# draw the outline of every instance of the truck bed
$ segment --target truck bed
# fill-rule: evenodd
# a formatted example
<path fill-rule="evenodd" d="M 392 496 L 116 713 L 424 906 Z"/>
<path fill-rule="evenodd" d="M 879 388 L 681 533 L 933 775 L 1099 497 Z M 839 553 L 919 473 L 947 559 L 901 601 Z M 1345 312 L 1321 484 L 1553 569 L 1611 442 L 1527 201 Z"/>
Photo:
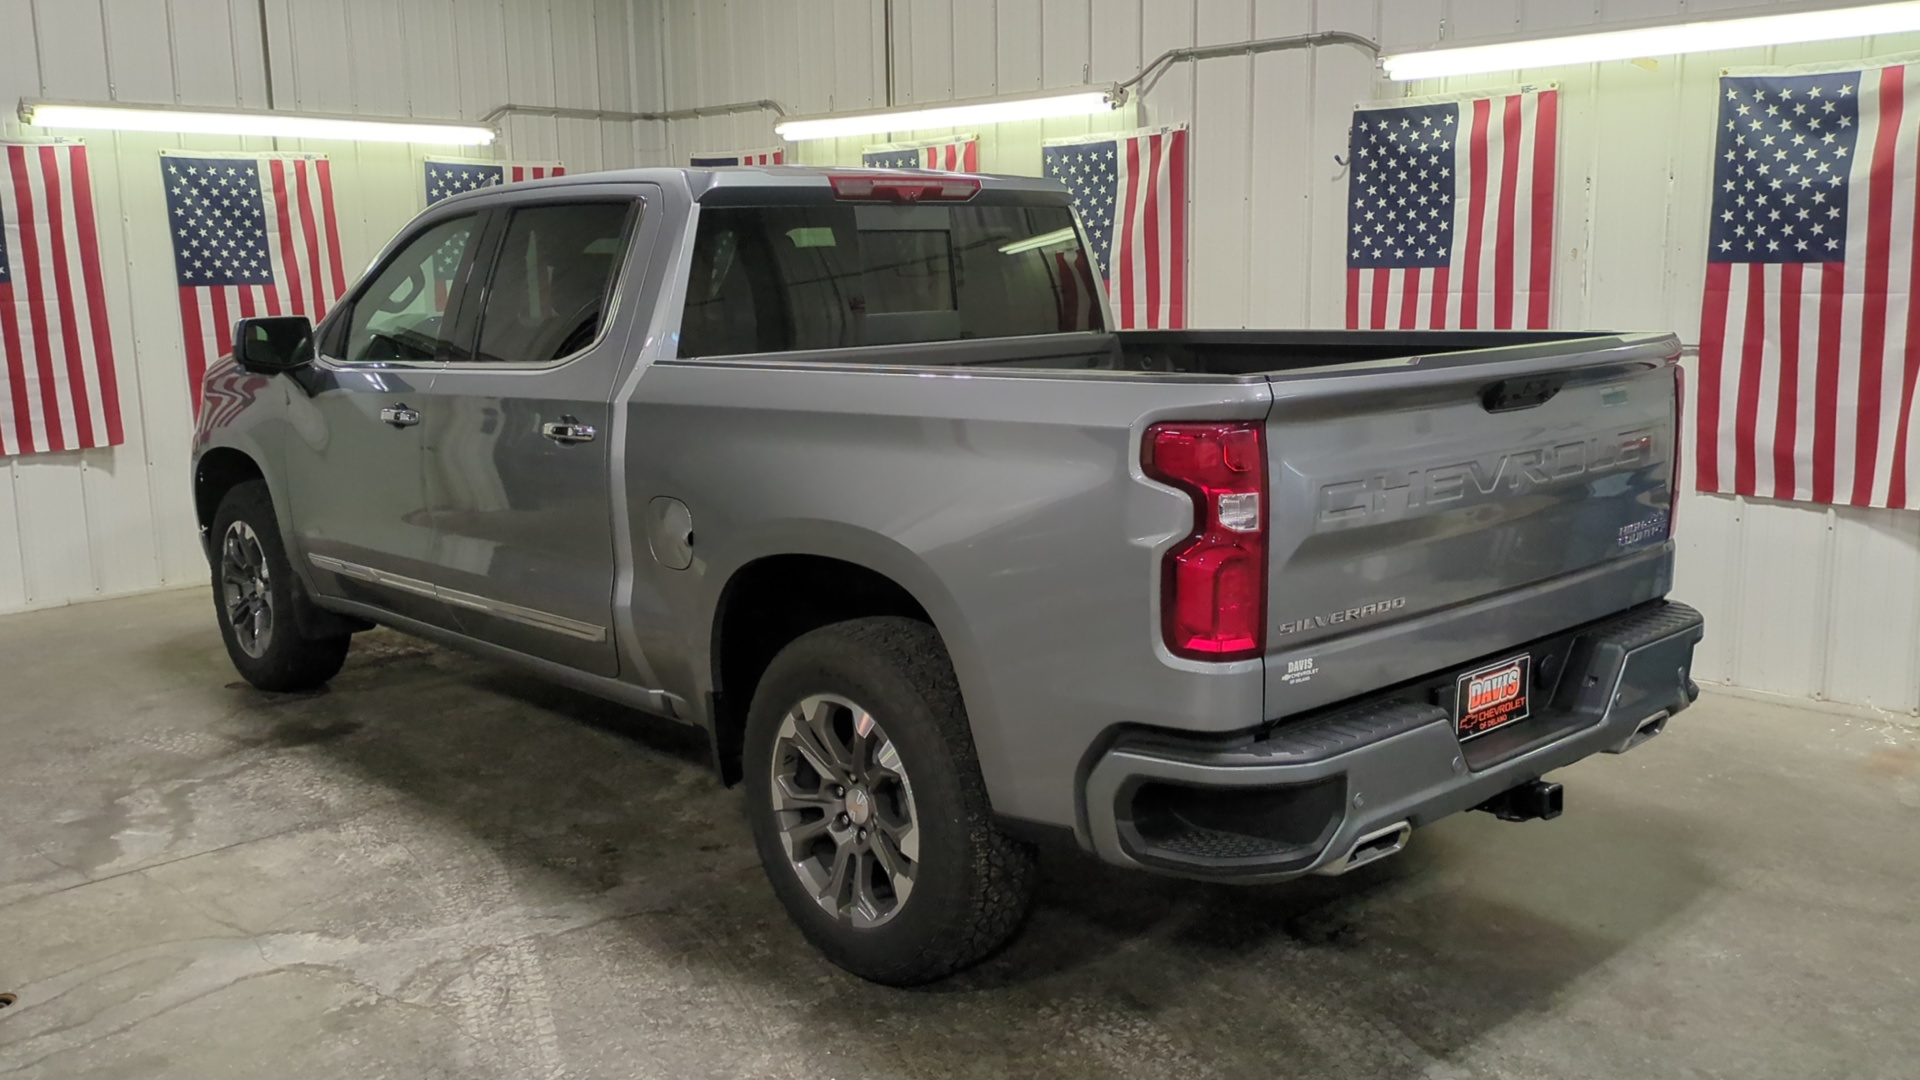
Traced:
<path fill-rule="evenodd" d="M 1606 355 L 1623 348 L 1639 349 L 1672 341 L 1668 335 L 1640 334 L 1625 335 L 1598 331 L 1149 330 L 952 341 L 736 358 L 736 363 L 815 364 L 853 368 L 961 367 L 1056 372 L 1107 372 L 1196 377 L 1258 379 L 1298 372 L 1366 364 L 1395 369 L 1485 361 L 1552 360 L 1581 354 Z"/>

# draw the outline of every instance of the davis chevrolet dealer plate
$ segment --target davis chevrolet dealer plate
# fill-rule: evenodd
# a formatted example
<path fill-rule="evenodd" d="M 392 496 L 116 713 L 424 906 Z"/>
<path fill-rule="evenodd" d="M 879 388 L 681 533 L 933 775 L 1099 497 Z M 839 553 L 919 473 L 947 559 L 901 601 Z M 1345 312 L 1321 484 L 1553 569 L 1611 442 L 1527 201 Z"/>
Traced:
<path fill-rule="evenodd" d="M 1457 679 L 1455 713 L 1459 738 L 1465 740 L 1527 717 L 1530 711 L 1531 673 L 1531 654 L 1520 654 L 1461 675 Z"/>

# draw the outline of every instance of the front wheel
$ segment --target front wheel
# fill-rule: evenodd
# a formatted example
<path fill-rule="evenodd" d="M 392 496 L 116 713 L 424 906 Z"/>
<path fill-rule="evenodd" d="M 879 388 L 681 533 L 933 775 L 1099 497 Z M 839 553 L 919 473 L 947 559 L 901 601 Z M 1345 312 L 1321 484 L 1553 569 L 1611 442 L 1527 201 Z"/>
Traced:
<path fill-rule="evenodd" d="M 925 623 L 899 618 L 868 618 L 836 624 L 806 634 L 780 651 L 762 678 L 750 708 L 746 737 L 746 799 L 758 852 L 778 896 L 805 936 L 835 963 L 864 978 L 897 986 L 929 982 L 980 962 L 1012 938 L 1030 907 L 1037 873 L 1034 850 L 994 830 L 956 679 L 938 634 Z"/>
<path fill-rule="evenodd" d="M 303 632 L 295 613 L 297 583 L 281 542 L 278 524 L 266 484 L 254 479 L 237 485 L 224 496 L 215 514 L 211 533 L 214 598 L 222 637 L 235 668 L 250 684 L 263 691 L 286 692 L 310 689 L 329 681 L 343 667 L 351 635 L 311 636 Z"/>

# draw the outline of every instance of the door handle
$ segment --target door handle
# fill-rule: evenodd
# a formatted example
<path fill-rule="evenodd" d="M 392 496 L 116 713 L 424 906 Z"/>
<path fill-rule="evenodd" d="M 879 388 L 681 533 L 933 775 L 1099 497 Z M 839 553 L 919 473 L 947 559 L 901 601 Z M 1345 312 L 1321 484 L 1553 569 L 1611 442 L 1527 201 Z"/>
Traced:
<path fill-rule="evenodd" d="M 560 421 L 540 424 L 540 433 L 547 438 L 561 444 L 570 444 L 590 442 L 596 438 L 597 432 L 593 426 L 581 423 L 571 415 L 562 417 Z"/>
<path fill-rule="evenodd" d="M 381 421 L 397 428 L 409 427 L 418 424 L 421 418 L 419 412 L 410 408 L 404 403 L 400 403 L 394 406 L 382 408 L 379 413 Z"/>

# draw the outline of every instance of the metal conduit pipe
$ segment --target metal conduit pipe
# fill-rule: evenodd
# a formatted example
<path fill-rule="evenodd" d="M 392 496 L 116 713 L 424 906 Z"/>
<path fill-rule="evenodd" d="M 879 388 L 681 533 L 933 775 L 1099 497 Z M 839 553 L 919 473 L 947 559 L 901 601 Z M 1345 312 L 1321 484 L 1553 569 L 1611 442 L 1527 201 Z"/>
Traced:
<path fill-rule="evenodd" d="M 1382 49 L 1376 41 L 1356 33 L 1335 30 L 1204 46 L 1178 48 L 1162 53 L 1136 75 L 1117 84 L 1123 93 L 1151 79 L 1174 63 L 1339 44 L 1352 45 L 1377 57 Z M 483 117 L 480 123 L 490 126 L 511 114 L 605 121 L 670 121 L 768 111 L 782 117 L 789 115 L 783 104 L 771 98 L 681 109 L 649 112 L 629 112 L 512 104 L 500 106 Z"/>
<path fill-rule="evenodd" d="M 503 105 L 489 112 L 479 123 L 489 126 L 510 115 L 541 116 L 555 118 L 629 122 L 638 121 L 669 121 L 728 115 L 750 112 L 770 111 L 781 117 L 787 116 L 787 109 L 773 98 L 683 109 L 645 112 L 631 112 L 513 104 Z"/>
<path fill-rule="evenodd" d="M 1353 45 L 1377 58 L 1382 50 L 1379 43 L 1362 35 L 1347 31 L 1334 30 L 1229 43 L 1172 49 L 1160 55 L 1134 76 L 1118 84 L 1122 90 L 1128 90 L 1152 78 L 1175 63 L 1340 44 Z"/>

